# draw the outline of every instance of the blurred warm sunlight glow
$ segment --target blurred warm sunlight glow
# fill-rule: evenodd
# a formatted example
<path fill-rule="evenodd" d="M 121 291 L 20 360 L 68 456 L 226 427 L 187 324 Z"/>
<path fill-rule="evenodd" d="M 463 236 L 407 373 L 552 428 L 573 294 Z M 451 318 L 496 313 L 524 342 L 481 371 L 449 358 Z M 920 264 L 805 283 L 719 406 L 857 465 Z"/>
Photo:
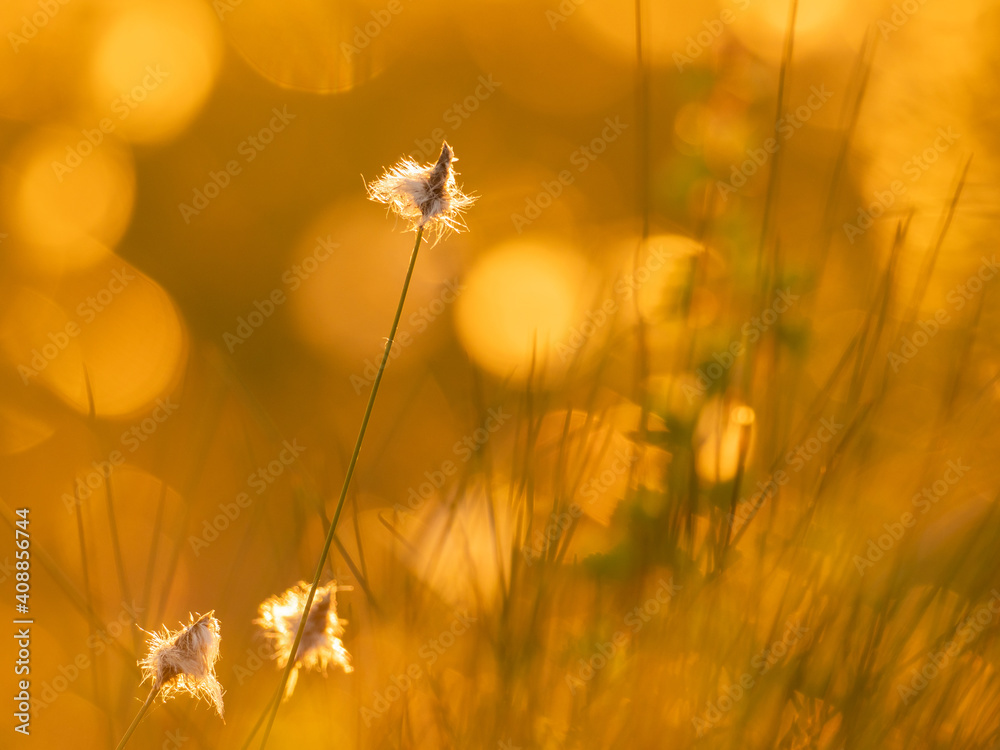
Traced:
<path fill-rule="evenodd" d="M 99 41 L 92 67 L 91 94 L 95 116 L 112 118 L 118 136 L 134 142 L 146 143 L 163 141 L 178 134 L 199 111 L 212 88 L 221 58 L 220 34 L 208 5 L 190 0 L 133 3 L 116 16 Z"/>
<path fill-rule="evenodd" d="M 748 406 L 740 404 L 726 404 L 718 397 L 704 405 L 695 430 L 695 443 L 698 447 L 697 458 L 697 469 L 700 476 L 705 482 L 718 483 L 731 481 L 748 458 L 753 446 L 753 411 Z"/>
<path fill-rule="evenodd" d="M 877 18 L 878 7 L 863 0 L 825 0 L 817 3 L 802 3 L 797 7 L 795 44 L 803 55 L 816 55 L 825 51 L 856 47 L 863 34 L 864 26 L 858 23 L 859 17 Z M 732 25 L 733 34 L 753 52 L 775 63 L 780 62 L 789 16 L 789 5 L 781 0 L 734 0 L 736 18 Z"/>
<path fill-rule="evenodd" d="M 74 278 L 71 287 L 73 295 L 79 294 L 82 301 L 73 308 L 62 308 L 52 299 L 27 291 L 9 301 L 5 311 L 6 344 L 9 361 L 19 367 L 22 379 L 44 385 L 82 414 L 89 413 L 91 397 L 96 415 L 124 417 L 141 413 L 174 385 L 185 362 L 186 343 L 182 324 L 171 300 L 157 284 L 123 262 L 109 259 Z"/>
<path fill-rule="evenodd" d="M 386 230 L 385 214 L 370 203 L 355 200 L 331 207 L 312 220 L 290 253 L 277 288 L 288 295 L 298 335 L 318 351 L 361 371 L 372 361 L 377 362 L 384 348 L 385 330 L 398 294 L 396 283 L 403 279 L 400 264 L 404 263 L 412 244 L 410 236 Z M 456 298 L 458 273 L 453 256 L 425 248 L 421 264 L 415 270 L 407 310 L 398 333 L 399 343 L 392 367 L 411 369 L 422 360 L 410 347 L 415 344 L 418 353 L 439 327 L 434 325 Z"/>
<path fill-rule="evenodd" d="M 469 356 L 481 366 L 500 377 L 512 377 L 523 381 L 532 375 L 532 364 L 557 376 L 568 365 L 568 358 L 561 355 L 559 347 L 568 345 L 573 326 L 581 320 L 586 297 L 586 267 L 571 251 L 549 242 L 534 240 L 501 245 L 483 257 L 468 273 L 465 281 L 466 289 L 457 306 L 457 332 Z"/>
<path fill-rule="evenodd" d="M 120 0 L 3 0 L 0 16 L 0 617 L 0 692 L 8 701 L 0 748 L 476 750 L 844 750 L 976 750 L 1000 747 L 1000 288 L 997 246 L 1000 192 L 1000 4 L 994 0 Z M 261 603 L 312 580 L 336 597 L 296 597 L 262 628 Z M 158 645 L 162 679 L 144 679 L 139 666 L 164 628 L 177 636 Z M 320 668 L 334 638 L 354 670 Z M 286 662 L 297 672 L 295 690 L 280 702 Z M 224 696 L 224 713 L 204 704 L 205 693 Z M 303 625 L 296 657 L 288 635 Z"/>
<path fill-rule="evenodd" d="M 79 131 L 62 129 L 37 131 L 21 143 L 11 172 L 6 173 L 3 186 L 5 218 L 17 241 L 32 249 L 22 254 L 25 263 L 55 273 L 89 265 L 106 254 L 105 248 L 114 245 L 123 234 L 131 217 L 134 198 L 134 167 L 129 153 L 99 131 L 89 130 L 90 137 Z"/>
<path fill-rule="evenodd" d="M 290 0 L 277 4 L 268 0 L 245 0 L 234 2 L 224 0 L 215 6 L 225 34 L 245 61 L 264 78 L 277 86 L 322 94 L 343 93 L 375 76 L 384 69 L 399 47 L 400 35 L 408 32 L 402 27 L 413 23 L 403 15 L 402 23 L 396 23 L 403 1 L 391 4 L 353 0 L 322 2 L 315 0 Z"/>

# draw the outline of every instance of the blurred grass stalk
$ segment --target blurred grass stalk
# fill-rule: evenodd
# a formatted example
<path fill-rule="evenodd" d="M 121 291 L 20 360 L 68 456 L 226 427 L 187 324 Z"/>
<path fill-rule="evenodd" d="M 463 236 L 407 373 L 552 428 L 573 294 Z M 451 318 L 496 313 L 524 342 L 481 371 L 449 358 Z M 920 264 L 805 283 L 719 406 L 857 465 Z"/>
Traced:
<path fill-rule="evenodd" d="M 421 226 L 417 230 L 417 234 L 395 314 L 381 362 L 374 381 L 352 456 L 349 463 L 334 515 L 330 525 L 303 610 L 290 652 L 290 656 L 284 669 L 274 698 L 265 711 L 270 711 L 260 746 L 262 750 L 266 744 L 281 702 L 279 697 L 284 694 L 285 687 L 296 662 L 295 658 L 304 632 L 308 617 L 329 553 L 368 426 L 381 381 L 389 358 L 417 258 L 425 227 Z"/>
<path fill-rule="evenodd" d="M 387 205 L 393 213 L 409 222 L 409 229 L 416 231 L 416 237 L 394 318 L 380 365 L 377 372 L 336 508 L 301 616 L 285 669 L 272 702 L 265 710 L 269 715 L 260 747 L 265 747 L 286 686 L 297 661 L 298 650 L 334 537 L 380 385 L 390 355 L 425 229 L 434 242 L 447 234 L 464 229 L 461 213 L 475 202 L 476 197 L 467 195 L 457 186 L 453 164 L 456 159 L 450 146 L 445 141 L 435 164 L 420 165 L 409 159 L 404 159 L 389 169 L 378 179 L 367 185 L 369 198 Z M 256 731 L 256 725 L 247 742 L 249 743 Z"/>

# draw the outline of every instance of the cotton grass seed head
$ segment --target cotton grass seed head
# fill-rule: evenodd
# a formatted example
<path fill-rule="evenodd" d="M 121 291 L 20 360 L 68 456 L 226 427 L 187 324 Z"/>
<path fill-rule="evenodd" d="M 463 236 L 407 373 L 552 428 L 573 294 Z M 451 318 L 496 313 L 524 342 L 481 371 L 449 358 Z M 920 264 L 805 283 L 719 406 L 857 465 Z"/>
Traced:
<path fill-rule="evenodd" d="M 384 175 L 368 185 L 369 197 L 374 201 L 386 204 L 390 210 L 409 222 L 409 228 L 413 230 L 422 228 L 432 242 L 452 231 L 461 231 L 466 228 L 460 215 L 475 202 L 476 197 L 465 194 L 457 186 L 453 164 L 457 160 L 450 146 L 444 142 L 438 161 L 433 164 L 420 165 L 409 159 L 405 159 L 386 171 Z"/>
<path fill-rule="evenodd" d="M 302 637 L 285 692 L 286 699 L 293 693 L 297 678 L 297 673 L 300 668 L 317 670 L 325 674 L 329 664 L 339 665 L 345 673 L 353 672 L 349 655 L 340 638 L 343 634 L 345 621 L 337 618 L 336 595 L 338 586 L 334 580 L 326 585 L 318 588 L 308 614 Z M 260 617 L 255 622 L 261 626 L 274 645 L 279 667 L 285 667 L 292 655 L 292 648 L 311 585 L 301 582 L 281 594 L 268 599 L 259 606 Z M 348 587 L 338 587 L 342 590 L 349 590 Z"/>
<path fill-rule="evenodd" d="M 220 624 L 213 611 L 201 616 L 189 615 L 190 623 L 177 631 L 171 632 L 164 626 L 162 633 L 157 632 L 149 633 L 149 654 L 139 662 L 144 680 L 152 680 L 153 688 L 164 701 L 182 693 L 204 699 L 215 707 L 220 717 L 223 717 L 223 690 L 215 675 L 215 664 L 219 657 L 220 640 Z"/>

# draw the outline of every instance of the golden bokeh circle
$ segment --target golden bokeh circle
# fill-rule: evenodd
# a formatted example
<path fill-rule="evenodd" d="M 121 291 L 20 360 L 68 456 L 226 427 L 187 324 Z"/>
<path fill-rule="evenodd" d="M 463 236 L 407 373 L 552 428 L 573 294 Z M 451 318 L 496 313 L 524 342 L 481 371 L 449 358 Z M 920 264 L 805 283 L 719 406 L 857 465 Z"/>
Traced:
<path fill-rule="evenodd" d="M 559 244 L 537 240 L 517 240 L 497 247 L 478 260 L 464 280 L 466 289 L 457 304 L 456 322 L 459 339 L 471 358 L 483 368 L 501 377 L 513 376 L 516 381 L 529 377 L 533 359 L 550 374 L 556 375 L 568 367 L 574 346 L 571 340 L 574 329 L 583 319 L 586 296 L 587 266 L 576 254 Z"/>
<path fill-rule="evenodd" d="M 206 5 L 188 0 L 174 0 L 169 3 L 144 3 L 124 10 L 109 25 L 96 45 L 90 68 L 90 94 L 95 117 L 106 118 L 117 136 L 133 142 L 150 143 L 168 140 L 185 128 L 200 110 L 212 89 L 218 72 L 222 54 L 221 36 L 216 22 Z"/>

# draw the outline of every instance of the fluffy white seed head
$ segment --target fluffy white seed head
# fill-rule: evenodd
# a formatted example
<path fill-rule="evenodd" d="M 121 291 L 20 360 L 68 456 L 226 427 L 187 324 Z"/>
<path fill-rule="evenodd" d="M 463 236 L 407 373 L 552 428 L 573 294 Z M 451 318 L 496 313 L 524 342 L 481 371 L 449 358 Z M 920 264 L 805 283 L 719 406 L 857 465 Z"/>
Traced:
<path fill-rule="evenodd" d="M 190 622 L 177 631 L 171 632 L 164 625 L 163 632 L 149 633 L 149 654 L 139 662 L 144 681 L 150 679 L 158 695 L 164 700 L 183 694 L 204 699 L 215 707 L 220 717 L 223 716 L 223 690 L 215 675 L 215 664 L 218 659 L 221 639 L 219 622 L 214 616 L 214 611 L 201 616 L 189 615 Z"/>
<path fill-rule="evenodd" d="M 452 231 L 461 231 L 466 228 L 460 215 L 475 202 L 476 197 L 465 194 L 458 188 L 453 164 L 457 160 L 451 147 L 445 142 L 438 160 L 433 164 L 420 165 L 409 159 L 405 159 L 386 171 L 383 176 L 368 185 L 369 197 L 374 201 L 386 204 L 390 210 L 408 221 L 410 230 L 422 228 L 432 242 Z"/>
<path fill-rule="evenodd" d="M 335 580 L 326 585 L 318 588 L 308 614 L 303 633 L 285 691 L 286 700 L 293 693 L 299 668 L 316 670 L 325 674 L 329 664 L 340 666 L 346 674 L 352 672 L 350 657 L 341 640 L 346 622 L 337 617 L 336 594 L 338 587 Z M 260 616 L 255 622 L 261 626 L 274 645 L 278 666 L 283 668 L 292 657 L 292 648 L 311 585 L 301 582 L 279 595 L 273 596 L 262 603 L 259 608 Z M 339 589 L 348 590 L 345 586 Z"/>

